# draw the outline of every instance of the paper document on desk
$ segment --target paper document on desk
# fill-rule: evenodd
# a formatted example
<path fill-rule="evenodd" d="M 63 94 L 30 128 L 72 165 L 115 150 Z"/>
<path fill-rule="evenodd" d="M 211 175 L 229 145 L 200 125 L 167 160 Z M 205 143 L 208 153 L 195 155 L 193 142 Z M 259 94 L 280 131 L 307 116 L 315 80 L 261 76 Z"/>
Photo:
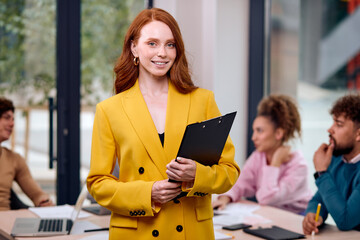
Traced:
<path fill-rule="evenodd" d="M 74 225 L 72 229 L 71 234 L 74 235 L 81 234 L 85 232 L 85 230 L 94 229 L 99 229 L 100 227 L 100 226 L 93 223 L 89 221 L 85 220 L 80 220 L 82 221 L 75 221 Z"/>
<path fill-rule="evenodd" d="M 215 240 L 225 240 L 232 239 L 232 237 L 233 236 L 229 235 L 223 233 L 217 232 L 215 229 L 214 233 L 215 237 Z"/>
<path fill-rule="evenodd" d="M 214 210 L 214 213 L 221 215 L 226 214 L 232 214 L 230 215 L 237 214 L 246 214 L 251 213 L 259 209 L 260 207 L 259 205 L 253 204 L 234 203 L 230 203 L 226 205 L 225 209 L 221 210 Z"/>
<path fill-rule="evenodd" d="M 74 207 L 69 205 L 59 205 L 61 206 L 43 207 L 31 207 L 28 209 L 37 215 L 41 218 L 67 218 L 71 219 L 71 215 L 73 211 Z M 92 215 L 84 211 L 80 211 L 78 218 L 85 218 L 90 216 Z"/>
<path fill-rule="evenodd" d="M 257 214 L 252 213 L 261 207 L 258 205 L 238 203 L 229 203 L 224 210 L 216 210 L 213 212 L 217 214 L 217 215 L 213 217 L 213 221 L 214 225 L 222 225 L 220 226 L 231 225 L 241 223 L 245 223 L 254 225 L 255 224 L 271 223 L 271 220 L 265 218 Z"/>
<path fill-rule="evenodd" d="M 104 239 L 108 239 L 109 237 L 109 232 L 103 232 L 95 235 L 87 236 L 83 238 L 80 239 L 82 240 L 95 240 Z"/>

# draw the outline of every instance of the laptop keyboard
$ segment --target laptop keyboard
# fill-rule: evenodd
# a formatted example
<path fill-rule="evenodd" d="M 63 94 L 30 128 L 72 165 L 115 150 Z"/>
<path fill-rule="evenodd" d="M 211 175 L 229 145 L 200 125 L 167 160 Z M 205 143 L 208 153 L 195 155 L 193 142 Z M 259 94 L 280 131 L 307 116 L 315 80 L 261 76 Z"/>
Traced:
<path fill-rule="evenodd" d="M 62 231 L 63 219 L 42 219 L 40 222 L 39 228 L 38 231 L 41 232 L 60 232 Z"/>

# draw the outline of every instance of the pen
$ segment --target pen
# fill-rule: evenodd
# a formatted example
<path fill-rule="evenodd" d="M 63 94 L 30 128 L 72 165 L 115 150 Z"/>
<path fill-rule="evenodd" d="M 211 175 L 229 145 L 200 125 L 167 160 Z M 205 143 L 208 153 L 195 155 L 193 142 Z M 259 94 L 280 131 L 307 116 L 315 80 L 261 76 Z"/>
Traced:
<path fill-rule="evenodd" d="M 231 239 L 236 239 L 234 238 L 236 237 L 231 234 L 226 233 L 225 235 L 227 235 L 231 237 Z"/>
<path fill-rule="evenodd" d="M 110 229 L 108 228 L 100 228 L 98 229 L 90 229 L 84 230 L 84 232 L 88 232 L 101 231 L 107 231 Z"/>
<path fill-rule="evenodd" d="M 318 203 L 317 209 L 315 217 L 315 222 L 317 222 L 319 217 L 321 207 L 321 203 Z M 316 232 L 312 231 L 312 235 L 315 235 L 315 233 Z"/>

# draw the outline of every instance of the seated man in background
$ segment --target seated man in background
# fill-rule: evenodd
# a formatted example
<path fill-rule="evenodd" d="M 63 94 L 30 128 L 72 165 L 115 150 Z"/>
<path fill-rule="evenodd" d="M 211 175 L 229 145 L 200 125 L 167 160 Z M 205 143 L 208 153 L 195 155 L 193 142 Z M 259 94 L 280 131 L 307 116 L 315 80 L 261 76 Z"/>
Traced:
<path fill-rule="evenodd" d="M 315 180 L 318 190 L 309 203 L 306 212 L 307 213 L 303 221 L 303 230 L 305 234 L 318 233 L 319 229 L 318 227 L 324 223 L 328 215 L 331 214 L 337 226 L 341 230 L 348 230 L 355 229 L 360 230 L 360 131 L 360 95 L 347 95 L 337 100 L 329 113 L 333 116 L 333 125 L 328 129 L 329 135 L 329 144 L 323 143 L 314 154 L 313 160 L 316 173 L 314 174 Z M 321 203 L 321 210 L 317 223 L 315 220 L 315 214 L 318 203 Z"/>
<path fill-rule="evenodd" d="M 27 196 L 31 199 L 35 206 L 50 206 L 54 205 L 49 197 L 40 187 L 31 176 L 29 169 L 24 159 L 18 154 L 4 147 L 0 146 L 0 210 L 10 210 L 11 202 L 11 190 L 14 179 L 16 181 Z M 12 102 L 6 98 L 0 97 L 0 144 L 9 139 L 12 133 L 14 125 L 14 111 L 15 109 Z"/>

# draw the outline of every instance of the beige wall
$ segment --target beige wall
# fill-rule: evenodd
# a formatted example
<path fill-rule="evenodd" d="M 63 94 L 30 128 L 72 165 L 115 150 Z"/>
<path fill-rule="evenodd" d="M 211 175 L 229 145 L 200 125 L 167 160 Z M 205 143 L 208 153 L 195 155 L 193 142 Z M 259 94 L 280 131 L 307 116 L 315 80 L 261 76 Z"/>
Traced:
<path fill-rule="evenodd" d="M 230 135 L 234 142 L 236 149 L 236 160 L 241 166 L 246 156 L 247 111 L 248 85 L 248 28 L 249 0 L 155 0 L 155 7 L 163 8 L 169 12 L 175 17 L 179 24 L 182 32 L 189 62 L 191 67 L 193 79 L 198 86 L 214 91 L 217 103 L 220 109 L 223 114 L 233 111 L 238 112 L 232 129 Z"/>

